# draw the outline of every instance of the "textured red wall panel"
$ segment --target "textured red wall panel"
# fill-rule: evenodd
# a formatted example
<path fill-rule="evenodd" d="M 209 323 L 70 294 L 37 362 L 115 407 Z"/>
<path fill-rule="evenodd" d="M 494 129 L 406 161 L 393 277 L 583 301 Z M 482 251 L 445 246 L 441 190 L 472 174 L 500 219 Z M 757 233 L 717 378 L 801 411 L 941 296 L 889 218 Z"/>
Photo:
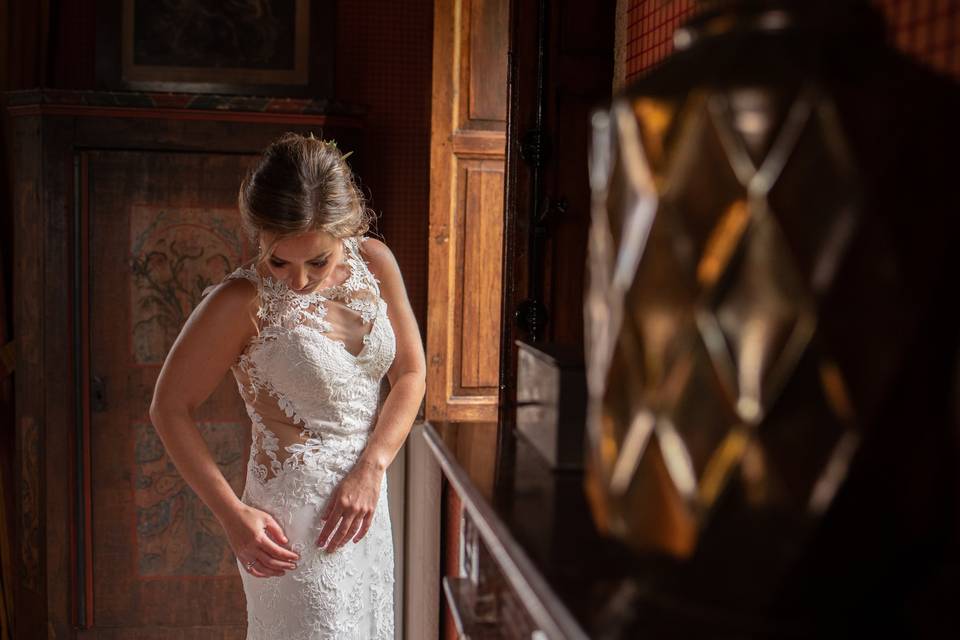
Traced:
<path fill-rule="evenodd" d="M 368 108 L 365 135 L 363 187 L 372 195 L 371 206 L 380 215 L 377 227 L 399 262 L 420 328 L 424 330 L 426 318 L 429 172 L 433 1 L 429 0 L 351 0 L 338 3 L 336 82 L 336 95 L 340 100 L 364 104 Z"/>
<path fill-rule="evenodd" d="M 697 4 L 694 0 L 630 0 L 627 12 L 627 27 L 625 71 L 627 83 L 658 63 L 673 50 L 672 39 L 674 30 L 693 14 Z"/>
<path fill-rule="evenodd" d="M 877 0 L 873 3 L 883 12 L 887 21 L 890 37 L 897 47 L 941 72 L 960 78 L 960 0 Z"/>
<path fill-rule="evenodd" d="M 941 72 L 960 78 L 960 0 L 874 0 L 874 4 L 879 8 L 886 18 L 891 41 L 902 50 Z M 625 70 L 627 83 L 658 63 L 673 50 L 672 32 L 693 14 L 699 4 L 693 0 L 628 0 L 627 17 L 626 60 Z"/>

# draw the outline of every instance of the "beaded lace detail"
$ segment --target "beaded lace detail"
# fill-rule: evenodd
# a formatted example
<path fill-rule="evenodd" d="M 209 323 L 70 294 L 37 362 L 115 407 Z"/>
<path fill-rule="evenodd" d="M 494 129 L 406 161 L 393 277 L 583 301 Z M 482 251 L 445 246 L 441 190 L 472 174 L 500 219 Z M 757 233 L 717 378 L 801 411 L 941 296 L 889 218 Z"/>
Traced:
<path fill-rule="evenodd" d="M 242 501 L 274 515 L 301 558 L 297 568 L 280 577 L 260 578 L 251 575 L 238 563 L 247 601 L 248 640 L 282 638 L 289 640 L 394 638 L 393 594 L 394 566 L 392 531 L 388 510 L 385 475 L 371 526 L 359 543 L 348 542 L 331 554 L 314 544 L 325 522 L 320 517 L 334 488 L 353 467 L 374 427 L 381 403 L 381 383 L 395 356 L 395 338 L 378 283 L 361 254 L 359 238 L 344 239 L 344 260 L 350 275 L 338 285 L 305 294 L 296 293 L 283 282 L 242 266 L 223 279 L 244 278 L 256 284 L 262 301 L 257 313 L 259 330 L 231 368 L 251 421 L 252 440 Z"/>

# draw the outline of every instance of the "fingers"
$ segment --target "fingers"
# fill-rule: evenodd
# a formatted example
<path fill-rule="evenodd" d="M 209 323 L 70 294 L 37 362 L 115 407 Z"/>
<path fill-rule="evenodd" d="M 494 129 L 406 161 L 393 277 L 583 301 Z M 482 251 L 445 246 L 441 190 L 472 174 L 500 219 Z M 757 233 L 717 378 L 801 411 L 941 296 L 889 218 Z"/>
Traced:
<path fill-rule="evenodd" d="M 356 543 L 365 536 L 371 525 L 373 518 L 373 513 L 371 513 L 369 517 L 365 518 L 363 525 L 360 530 L 353 539 L 353 542 Z"/>
<path fill-rule="evenodd" d="M 261 549 L 257 553 L 257 564 L 254 566 L 259 566 L 268 570 L 278 571 L 281 575 L 288 570 L 292 570 L 296 568 L 296 564 L 292 562 L 281 561 L 273 557 Z"/>
<path fill-rule="evenodd" d="M 338 485 L 328 500 L 327 504 L 324 509 L 323 513 L 321 514 L 321 518 L 325 520 L 330 520 L 336 507 L 339 507 L 340 502 L 339 497 L 341 485 Z"/>
<path fill-rule="evenodd" d="M 317 540 L 317 546 L 326 547 L 328 552 L 332 552 L 352 538 L 355 543 L 364 537 L 371 524 L 378 494 L 374 493 L 371 500 L 348 498 L 349 492 L 345 494 L 338 487 L 325 508 L 323 516 L 326 520 Z"/>
<path fill-rule="evenodd" d="M 252 565 L 249 564 L 250 560 L 242 561 L 249 573 L 257 577 L 276 577 L 283 576 L 287 570 L 292 570 L 298 568 L 295 562 L 280 560 L 271 555 L 263 547 L 259 547 L 253 550 L 253 556 L 255 559 Z"/>
<path fill-rule="evenodd" d="M 330 542 L 327 546 L 327 550 L 331 552 L 338 548 L 345 542 L 349 535 L 353 535 L 363 521 L 364 513 L 345 516 L 340 525 L 332 537 Z"/>
<path fill-rule="evenodd" d="M 333 515 L 324 523 L 323 527 L 320 531 L 320 535 L 317 536 L 317 547 L 324 547 L 331 539 L 331 537 L 341 520 L 341 515 L 339 511 L 335 511 Z"/>
<path fill-rule="evenodd" d="M 263 551 L 279 561 L 284 561 L 294 563 L 300 558 L 297 553 L 280 546 L 267 535 L 264 535 L 258 538 L 257 542 L 259 549 Z"/>
<path fill-rule="evenodd" d="M 327 519 L 317 539 L 317 545 L 322 547 L 333 532 L 341 517 L 342 513 L 338 505 L 332 508 L 328 507 L 331 515 Z"/>
<path fill-rule="evenodd" d="M 263 530 L 268 534 L 264 540 L 257 540 L 258 545 L 276 558 L 292 562 L 296 562 L 300 557 L 297 553 L 280 546 L 274 541 L 278 540 L 283 544 L 288 544 L 289 542 L 283 531 L 281 526 L 271 517 L 265 520 Z"/>
<path fill-rule="evenodd" d="M 350 528 L 345 535 L 342 544 L 346 544 L 346 542 L 355 536 L 363 527 L 366 520 L 370 519 L 371 515 L 366 515 L 364 516 L 358 516 L 354 521 Z"/>
<path fill-rule="evenodd" d="M 250 574 L 260 578 L 275 577 L 278 575 L 276 572 L 272 572 L 267 573 L 263 571 L 259 568 L 257 564 L 252 565 L 248 570 Z"/>
<path fill-rule="evenodd" d="M 253 565 L 247 568 L 248 572 L 257 577 L 279 577 L 284 575 L 285 571 L 296 569 L 296 563 L 299 559 L 299 554 L 280 546 L 273 540 L 272 535 L 287 542 L 287 539 L 279 525 L 271 519 L 264 520 L 261 532 L 254 538 L 254 545 L 250 551 L 255 561 Z M 249 561 L 248 560 L 244 562 L 245 566 Z"/>
<path fill-rule="evenodd" d="M 250 574 L 259 578 L 278 577 L 283 575 L 283 572 L 265 567 L 261 564 L 259 559 L 255 560 L 253 564 L 248 564 L 251 561 L 240 559 L 240 562 L 244 565 L 244 569 Z"/>
<path fill-rule="evenodd" d="M 265 522 L 264 528 L 271 537 L 283 544 L 287 544 L 289 542 L 279 524 L 271 518 Z"/>

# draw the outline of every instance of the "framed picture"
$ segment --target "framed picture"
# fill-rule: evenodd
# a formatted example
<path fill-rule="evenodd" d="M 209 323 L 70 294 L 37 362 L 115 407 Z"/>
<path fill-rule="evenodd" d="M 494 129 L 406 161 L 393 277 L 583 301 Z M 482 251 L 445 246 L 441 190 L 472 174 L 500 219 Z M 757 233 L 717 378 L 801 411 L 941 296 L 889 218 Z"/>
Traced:
<path fill-rule="evenodd" d="M 335 32 L 334 20 L 335 12 L 334 0 L 196 0 L 189 2 L 174 0 L 108 0 L 97 5 L 114 5 L 98 12 L 98 33 L 107 36 L 98 40 L 97 63 L 98 82 L 103 88 L 229 94 L 254 94 L 320 97 L 332 97 Z"/>

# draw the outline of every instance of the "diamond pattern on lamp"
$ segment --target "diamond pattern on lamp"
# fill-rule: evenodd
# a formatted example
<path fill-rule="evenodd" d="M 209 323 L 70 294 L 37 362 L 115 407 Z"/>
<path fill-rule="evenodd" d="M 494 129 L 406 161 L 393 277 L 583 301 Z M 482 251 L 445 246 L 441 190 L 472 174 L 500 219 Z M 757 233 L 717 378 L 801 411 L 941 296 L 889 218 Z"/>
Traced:
<path fill-rule="evenodd" d="M 749 508 L 775 508 L 816 515 L 828 506 L 859 443 L 843 373 L 816 340 L 817 300 L 830 286 L 857 223 L 858 203 L 849 151 L 829 101 L 812 86 L 795 93 L 774 95 L 701 93 L 690 96 L 675 121 L 669 111 L 658 126 L 648 123 L 656 103 L 633 112 L 644 121 L 634 126 L 647 166 L 656 169 L 651 180 L 638 182 L 614 175 L 607 188 L 618 187 L 617 201 L 595 201 L 595 212 L 609 213 L 626 199 L 658 203 L 631 282 L 622 300 L 620 321 L 608 325 L 617 332 L 616 346 L 609 359 L 598 419 L 608 484 L 623 510 L 611 520 L 634 532 L 637 540 L 684 554 L 691 553 L 698 531 L 731 481 L 739 485 Z M 818 189 L 815 209 L 799 211 L 786 194 Z M 675 138 L 673 156 L 665 159 L 656 148 L 665 134 Z M 623 232 L 621 246 L 614 245 L 614 265 L 630 247 L 631 236 Z M 612 227 L 630 220 L 608 218 L 608 237 L 618 235 Z M 764 122 L 751 122 L 752 113 L 774 113 Z M 612 173 L 630 170 L 629 163 L 621 162 Z M 651 513 L 664 517 L 663 522 L 651 523 Z"/>

